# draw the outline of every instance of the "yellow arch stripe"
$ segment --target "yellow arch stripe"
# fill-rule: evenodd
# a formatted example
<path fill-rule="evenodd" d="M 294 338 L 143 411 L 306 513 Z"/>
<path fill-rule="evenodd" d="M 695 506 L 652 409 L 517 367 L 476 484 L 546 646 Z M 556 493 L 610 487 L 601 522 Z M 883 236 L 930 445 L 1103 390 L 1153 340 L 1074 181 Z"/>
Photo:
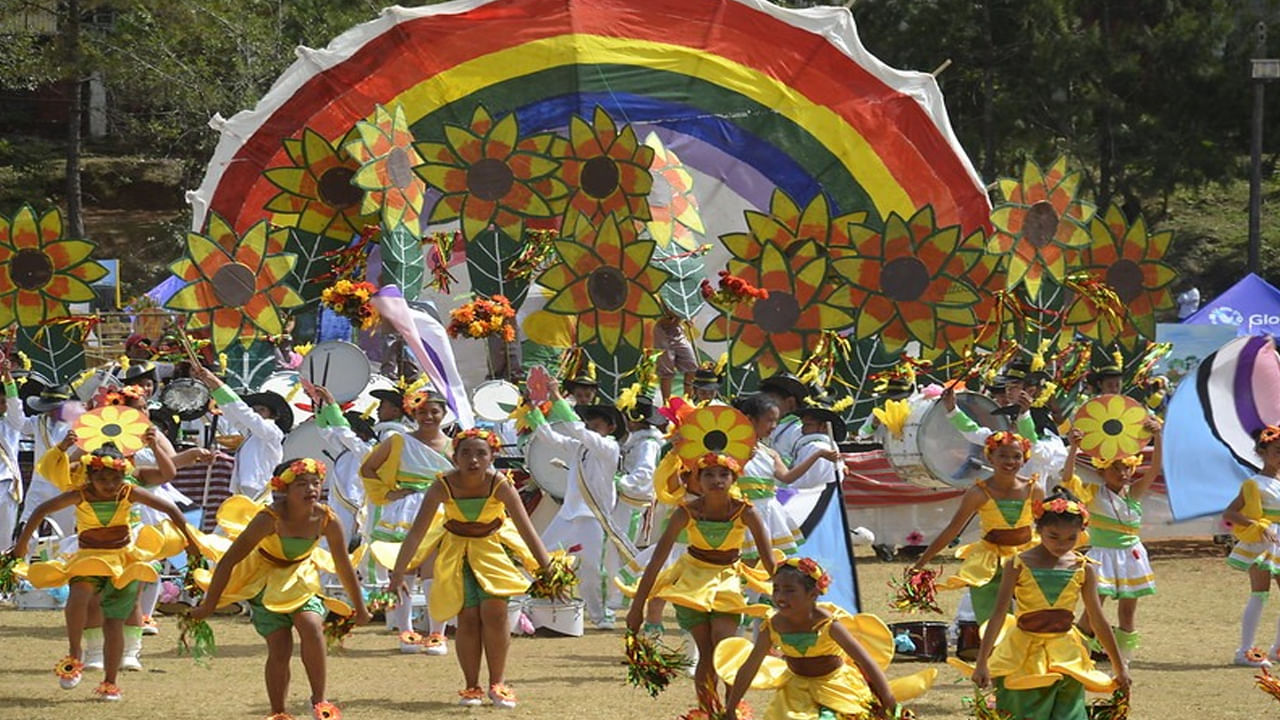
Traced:
<path fill-rule="evenodd" d="M 553 68 L 581 63 L 630 65 L 681 73 L 734 91 L 776 111 L 810 133 L 830 152 L 869 195 L 883 218 L 893 210 L 907 218 L 914 212 L 915 204 L 859 131 L 832 110 L 814 102 L 791 87 L 755 69 L 720 56 L 702 53 L 680 45 L 594 35 L 574 34 L 541 39 L 484 55 L 457 65 L 420 82 L 398 95 L 388 104 L 400 103 L 410 114 L 416 107 L 429 110 L 409 117 L 410 126 L 434 109 L 500 81 Z"/>

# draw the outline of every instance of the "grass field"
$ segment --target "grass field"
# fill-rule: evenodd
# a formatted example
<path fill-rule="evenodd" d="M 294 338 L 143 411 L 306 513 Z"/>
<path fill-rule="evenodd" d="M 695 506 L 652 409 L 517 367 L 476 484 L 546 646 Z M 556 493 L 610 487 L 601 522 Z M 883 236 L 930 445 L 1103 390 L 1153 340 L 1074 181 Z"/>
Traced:
<path fill-rule="evenodd" d="M 66 649 L 60 613 L 3 609 L 0 618 L 0 718 L 189 718 L 214 719 L 263 717 L 267 709 L 262 681 L 264 646 L 243 618 L 214 618 L 220 653 L 209 670 L 177 656 L 175 622 L 162 618 L 162 635 L 146 640 L 143 672 L 122 675 L 123 703 L 95 703 L 90 692 L 100 678 L 89 673 L 79 688 L 60 691 L 50 670 Z M 1239 614 L 1249 591 L 1243 575 L 1228 569 L 1214 550 L 1174 546 L 1152 550 L 1161 594 L 1141 602 L 1138 616 L 1144 644 L 1132 666 L 1134 720 L 1280 718 L 1280 704 L 1253 687 L 1253 671 L 1229 665 L 1238 637 Z M 692 682 L 682 679 L 655 700 L 624 683 L 620 633 L 589 632 L 582 638 L 514 638 L 507 678 L 520 697 L 520 706 L 507 714 L 514 718 L 567 720 L 674 718 L 693 703 Z M 329 694 L 349 718 L 404 719 L 495 716 L 492 706 L 466 710 L 453 704 L 462 679 L 454 657 L 401 656 L 393 637 L 374 626 L 359 629 L 329 665 Z M 952 719 L 966 717 L 960 701 L 971 687 L 947 666 L 942 666 L 937 686 L 913 705 L 922 718 Z M 902 567 L 859 556 L 863 604 L 890 622 L 901 618 L 886 610 L 888 578 Z M 307 718 L 307 687 L 300 662 L 295 657 L 290 710 Z M 1266 608 L 1256 644 L 1268 647 L 1277 626 L 1280 600 Z M 890 668 L 891 676 L 921 669 L 919 663 L 901 663 Z M 759 709 L 767 696 L 755 692 L 747 697 Z M 946 611 L 954 609 L 955 596 L 943 596 Z"/>

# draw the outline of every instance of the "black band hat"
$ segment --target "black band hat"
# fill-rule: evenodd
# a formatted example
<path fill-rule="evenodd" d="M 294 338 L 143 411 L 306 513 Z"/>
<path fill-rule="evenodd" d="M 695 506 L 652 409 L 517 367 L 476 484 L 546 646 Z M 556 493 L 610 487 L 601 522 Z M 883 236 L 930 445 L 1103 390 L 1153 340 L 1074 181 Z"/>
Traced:
<path fill-rule="evenodd" d="M 274 421 L 283 433 L 287 434 L 292 428 L 294 418 L 292 410 L 282 395 L 272 391 L 266 391 L 244 395 L 241 400 L 251 408 L 257 406 L 266 407 L 272 412 Z"/>
<path fill-rule="evenodd" d="M 586 421 L 592 418 L 600 418 L 605 419 L 614 425 L 613 437 L 620 441 L 625 435 L 626 429 L 622 414 L 617 408 L 611 405 L 600 404 L 576 405 L 575 410 L 582 420 Z"/>
<path fill-rule="evenodd" d="M 156 371 L 156 366 L 151 361 L 141 361 L 131 364 L 125 372 L 125 376 L 122 381 L 124 385 L 131 385 L 140 384 L 144 381 L 149 379 L 154 383 L 158 382 Z"/>
<path fill-rule="evenodd" d="M 796 410 L 796 414 L 803 420 L 806 416 L 818 418 L 831 424 L 831 432 L 834 441 L 838 443 L 844 441 L 847 436 L 847 424 L 841 415 L 833 409 L 833 402 L 830 397 L 824 395 L 814 398 L 809 398 Z"/>
<path fill-rule="evenodd" d="M 657 427 L 665 425 L 667 421 L 654 404 L 653 398 L 646 396 L 640 396 L 636 398 L 635 405 L 623 413 L 627 420 L 634 422 L 642 422 Z"/>
<path fill-rule="evenodd" d="M 759 383 L 759 390 L 776 392 L 793 398 L 798 402 L 802 402 L 810 396 L 810 389 L 794 375 L 784 371 L 763 380 Z"/>
<path fill-rule="evenodd" d="M 55 410 L 74 397 L 70 387 L 64 384 L 59 384 L 42 388 L 38 396 L 28 397 L 26 401 L 27 407 L 34 412 L 41 413 Z"/>

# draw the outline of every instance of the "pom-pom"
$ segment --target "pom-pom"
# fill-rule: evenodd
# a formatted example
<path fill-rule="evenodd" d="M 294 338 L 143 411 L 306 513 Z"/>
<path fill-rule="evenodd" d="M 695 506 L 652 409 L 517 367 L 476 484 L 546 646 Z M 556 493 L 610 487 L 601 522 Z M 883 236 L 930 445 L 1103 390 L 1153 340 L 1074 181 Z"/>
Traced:
<path fill-rule="evenodd" d="M 1016 720 L 1011 712 L 997 709 L 994 694 L 989 694 L 975 684 L 973 696 L 964 698 L 963 702 L 970 716 L 978 720 Z"/>
<path fill-rule="evenodd" d="M 1117 689 L 1110 698 L 1095 700 L 1089 709 L 1089 720 L 1127 720 L 1129 713 L 1129 695 L 1127 689 Z"/>
<path fill-rule="evenodd" d="M 216 644 L 213 630 L 207 621 L 194 619 L 188 614 L 181 617 L 178 624 L 179 634 L 179 654 L 184 656 L 189 654 L 197 665 L 208 668 L 210 665 L 209 659 L 216 655 Z"/>
<path fill-rule="evenodd" d="M 655 697 L 667 687 L 673 679 L 681 674 L 692 665 L 691 659 L 682 653 L 670 648 L 657 639 L 647 634 L 628 631 L 625 636 L 624 642 L 628 682 L 645 690 L 651 697 Z"/>
<path fill-rule="evenodd" d="M 17 589 L 20 578 L 18 576 L 16 572 L 16 567 L 19 562 L 19 558 L 11 552 L 0 555 L 0 595 L 12 595 Z"/>
<path fill-rule="evenodd" d="M 354 615 L 341 615 L 330 611 L 323 625 L 323 632 L 326 642 L 326 646 L 329 651 L 335 651 L 341 649 L 346 638 L 351 634 L 355 627 Z"/>
<path fill-rule="evenodd" d="M 539 570 L 528 590 L 528 594 L 531 598 L 564 600 L 572 596 L 579 582 L 576 570 L 578 559 L 561 550 L 551 552 L 548 564 Z"/>
<path fill-rule="evenodd" d="M 938 572 L 928 569 L 913 570 L 909 568 L 904 570 L 902 580 L 889 580 L 890 587 L 894 588 L 895 594 L 890 607 L 901 612 L 913 613 L 922 612 L 943 613 L 936 600 L 937 591 L 935 582 Z"/>

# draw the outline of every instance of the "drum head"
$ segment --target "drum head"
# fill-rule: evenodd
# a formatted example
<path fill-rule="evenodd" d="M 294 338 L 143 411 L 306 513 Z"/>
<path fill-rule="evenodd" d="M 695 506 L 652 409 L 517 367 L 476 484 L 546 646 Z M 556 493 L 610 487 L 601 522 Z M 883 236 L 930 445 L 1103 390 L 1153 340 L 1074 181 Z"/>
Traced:
<path fill-rule="evenodd" d="M 162 406 L 185 421 L 193 420 L 202 416 L 208 411 L 208 405 L 210 398 L 210 392 L 204 384 L 191 378 L 177 378 L 168 382 L 160 393 L 160 401 Z"/>
<path fill-rule="evenodd" d="M 966 488 L 993 472 L 986 460 L 983 446 L 970 443 L 952 425 L 941 402 L 937 402 L 924 417 L 918 437 L 919 447 L 923 462 L 935 479 L 951 487 Z M 996 431 L 1012 429 L 1008 417 L 993 414 L 998 407 L 989 397 L 975 393 L 963 392 L 957 394 L 957 406 L 978 424 Z"/>
<path fill-rule="evenodd" d="M 921 456 L 918 438 L 924 417 L 933 406 L 933 401 L 924 397 L 916 396 L 911 399 L 909 415 L 900 435 L 889 432 L 883 443 L 884 452 L 890 464 L 901 478 L 916 485 L 933 488 L 941 485 L 925 465 Z"/>
<path fill-rule="evenodd" d="M 491 380 L 479 385 L 474 392 L 472 402 L 476 416 L 488 422 L 499 423 L 507 420 L 520 401 L 520 392 L 517 386 L 504 380 Z"/>
<path fill-rule="evenodd" d="M 563 502 L 568 482 L 568 470 L 564 467 L 559 464 L 569 459 L 560 456 L 553 443 L 545 439 L 539 434 L 534 434 L 526 446 L 526 465 L 533 482 L 558 502 Z"/>
<path fill-rule="evenodd" d="M 331 456 L 326 449 L 326 445 L 313 417 L 296 426 L 285 438 L 283 444 L 283 456 L 285 460 L 305 458 L 317 459 L 331 466 L 336 458 Z"/>
<path fill-rule="evenodd" d="M 312 416 L 311 403 L 302 386 L 297 372 L 287 371 L 280 371 L 272 374 L 260 385 L 259 392 L 274 392 L 283 397 L 293 413 L 293 427 L 297 427 Z"/>
<path fill-rule="evenodd" d="M 122 387 L 122 383 L 108 368 L 97 368 L 74 390 L 75 394 L 82 402 L 89 403 L 102 386 L 113 390 Z"/>
<path fill-rule="evenodd" d="M 368 359 L 362 350 L 352 343 L 341 341 L 327 341 L 318 344 L 306 355 L 298 369 L 299 375 L 314 384 L 326 387 L 340 405 L 356 400 L 369 383 L 372 373 Z"/>

